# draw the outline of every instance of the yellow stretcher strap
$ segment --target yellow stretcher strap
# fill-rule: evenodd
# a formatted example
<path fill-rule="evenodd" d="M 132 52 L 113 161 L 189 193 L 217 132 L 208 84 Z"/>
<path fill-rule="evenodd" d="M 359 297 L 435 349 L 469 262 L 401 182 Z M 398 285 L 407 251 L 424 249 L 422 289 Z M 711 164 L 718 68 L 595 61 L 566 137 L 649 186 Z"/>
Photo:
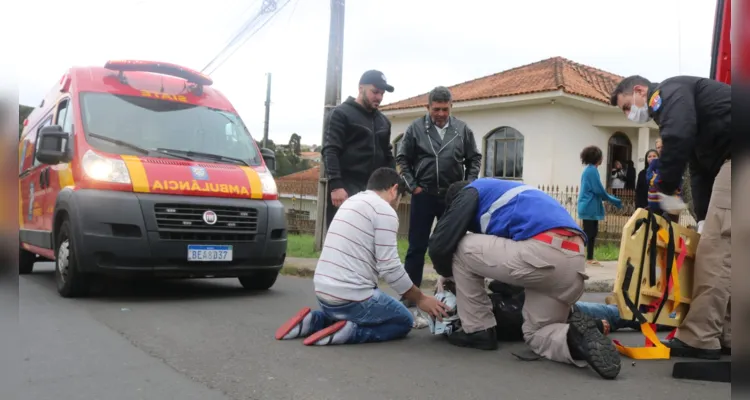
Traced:
<path fill-rule="evenodd" d="M 641 333 L 655 345 L 652 347 L 625 347 L 617 340 L 613 340 L 614 343 L 617 349 L 621 354 L 631 358 L 640 360 L 655 359 L 670 359 L 670 349 L 659 340 L 649 323 L 645 323 L 641 325 Z"/>
<path fill-rule="evenodd" d="M 680 237 L 680 247 L 681 247 L 679 256 L 673 258 L 673 263 L 671 271 L 671 280 L 673 287 L 670 289 L 674 297 L 674 301 L 673 306 L 670 312 L 674 311 L 681 303 L 681 292 L 679 278 L 679 268 L 682 264 L 686 255 L 686 250 L 684 241 Z M 658 235 L 661 240 L 665 242 L 669 241 L 668 233 L 663 228 L 658 231 Z"/>

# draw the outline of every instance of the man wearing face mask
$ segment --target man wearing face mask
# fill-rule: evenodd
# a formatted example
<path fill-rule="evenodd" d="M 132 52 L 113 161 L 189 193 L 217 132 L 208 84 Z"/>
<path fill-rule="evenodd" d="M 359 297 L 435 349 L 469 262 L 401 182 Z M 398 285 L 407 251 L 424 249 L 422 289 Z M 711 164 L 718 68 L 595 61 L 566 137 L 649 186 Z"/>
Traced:
<path fill-rule="evenodd" d="M 731 86 L 708 78 L 681 76 L 670 78 L 659 84 L 655 84 L 640 76 L 631 76 L 622 81 L 611 94 L 611 104 L 618 107 L 635 123 L 647 123 L 652 117 L 659 127 L 663 146 L 659 160 L 659 174 L 655 184 L 659 193 L 661 209 L 677 215 L 685 206 L 677 194 L 686 163 L 689 167 L 694 208 L 701 229 L 701 238 L 696 253 L 693 295 L 690 310 L 670 345 L 672 356 L 718 359 L 722 352 L 731 353 L 731 319 L 730 315 L 731 293 L 730 279 L 731 267 Z"/>
<path fill-rule="evenodd" d="M 433 223 L 442 216 L 445 210 L 445 195 L 448 187 L 457 181 L 477 179 L 480 171 L 482 155 L 478 150 L 473 133 L 466 123 L 451 116 L 452 98 L 449 89 L 440 86 L 433 89 L 428 96 L 428 114 L 413 121 L 404 134 L 396 159 L 408 190 L 412 194 L 409 231 L 409 246 L 405 259 L 405 268 L 415 285 L 420 286 L 422 280 L 425 256 Z"/>
<path fill-rule="evenodd" d="M 363 74 L 359 82 L 359 92 L 356 98 L 350 96 L 347 100 L 333 109 L 329 115 L 321 153 L 323 158 L 330 193 L 326 211 L 326 227 L 330 226 L 338 209 L 347 198 L 365 190 L 368 179 L 375 169 L 382 167 L 396 168 L 390 140 L 391 123 L 378 109 L 385 93 L 394 91 L 394 87 L 388 84 L 382 72 L 371 69 Z"/>

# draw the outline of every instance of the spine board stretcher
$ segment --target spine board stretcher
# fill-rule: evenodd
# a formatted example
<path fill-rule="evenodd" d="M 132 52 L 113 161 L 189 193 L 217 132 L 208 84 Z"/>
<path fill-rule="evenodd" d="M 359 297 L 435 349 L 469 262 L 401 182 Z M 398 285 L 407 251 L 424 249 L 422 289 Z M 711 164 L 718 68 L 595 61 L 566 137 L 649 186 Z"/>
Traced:
<path fill-rule="evenodd" d="M 641 325 L 641 331 L 646 338 L 644 347 L 628 347 L 616 340 L 612 340 L 621 354 L 634 359 L 670 359 L 670 349 L 659 340 L 655 333 L 657 324 L 677 328 L 683 321 L 689 310 L 692 298 L 695 256 L 700 237 L 696 231 L 679 225 L 644 209 L 638 209 L 624 226 L 613 293 L 621 318 L 638 321 Z M 710 362 L 679 362 L 674 364 L 672 378 L 731 383 L 731 361 L 714 361 Z M 666 338 L 674 337 L 675 329 Z"/>
<path fill-rule="evenodd" d="M 670 359 L 670 349 L 661 343 L 655 333 L 656 324 L 676 328 L 681 324 L 690 307 L 693 285 L 693 275 L 696 249 L 701 236 L 694 230 L 681 226 L 645 209 L 637 209 L 623 228 L 617 271 L 613 292 L 621 318 L 628 320 L 637 320 L 641 325 L 641 331 L 646 338 L 645 347 L 628 347 L 615 340 L 615 344 L 621 354 L 634 359 Z M 674 329 L 668 337 L 674 335 Z"/>

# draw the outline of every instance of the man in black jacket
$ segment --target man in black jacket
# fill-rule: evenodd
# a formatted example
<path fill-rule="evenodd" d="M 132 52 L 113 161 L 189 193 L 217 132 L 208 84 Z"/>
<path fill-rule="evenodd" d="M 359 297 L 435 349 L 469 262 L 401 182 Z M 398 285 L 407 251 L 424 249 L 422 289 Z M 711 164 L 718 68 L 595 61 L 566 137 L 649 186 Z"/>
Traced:
<path fill-rule="evenodd" d="M 326 229 L 333 220 L 337 209 L 348 197 L 365 190 L 369 178 L 372 172 L 381 167 L 396 168 L 390 141 L 391 123 L 378 109 L 385 92 L 394 92 L 394 87 L 388 84 L 382 72 L 371 69 L 363 74 L 359 83 L 359 93 L 356 99 L 350 96 L 346 101 L 333 109 L 330 114 L 324 138 L 322 153 L 330 194 L 328 198 L 326 213 Z"/>
<path fill-rule="evenodd" d="M 673 214 L 678 213 L 684 204 L 675 194 L 679 188 L 685 167 L 689 165 L 693 202 L 701 236 L 696 252 L 692 301 L 690 309 L 670 345 L 672 356 L 718 359 L 722 352 L 731 352 L 731 320 L 729 311 L 731 302 L 731 138 L 731 87 L 724 83 L 700 77 L 682 76 L 670 78 L 659 84 L 655 84 L 640 76 L 631 76 L 623 80 L 611 94 L 611 104 L 620 108 L 635 123 L 645 123 L 652 119 L 659 125 L 663 146 L 659 160 L 660 173 L 655 184 L 661 194 L 661 208 Z"/>
<path fill-rule="evenodd" d="M 452 97 L 450 91 L 444 87 L 436 87 L 428 95 L 428 114 L 415 120 L 406 130 L 396 159 L 408 190 L 412 194 L 409 231 L 409 246 L 405 259 L 405 268 L 415 286 L 420 287 L 422 281 L 425 255 L 430 234 L 434 221 L 442 216 L 445 210 L 445 196 L 447 188 L 453 183 L 464 180 L 473 180 L 478 177 L 481 166 L 481 155 L 477 148 L 473 132 L 463 121 L 451 116 Z"/>

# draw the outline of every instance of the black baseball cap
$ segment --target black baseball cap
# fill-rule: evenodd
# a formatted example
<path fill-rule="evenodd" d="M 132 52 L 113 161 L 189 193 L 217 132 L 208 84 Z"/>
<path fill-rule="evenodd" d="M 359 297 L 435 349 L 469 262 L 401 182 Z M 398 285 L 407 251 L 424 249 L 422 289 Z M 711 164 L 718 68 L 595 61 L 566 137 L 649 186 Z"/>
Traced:
<path fill-rule="evenodd" d="M 360 85 L 371 84 L 380 89 L 390 92 L 394 92 L 394 87 L 388 84 L 386 80 L 385 75 L 381 72 L 377 70 L 369 70 L 364 73 L 361 78 L 359 82 Z"/>

